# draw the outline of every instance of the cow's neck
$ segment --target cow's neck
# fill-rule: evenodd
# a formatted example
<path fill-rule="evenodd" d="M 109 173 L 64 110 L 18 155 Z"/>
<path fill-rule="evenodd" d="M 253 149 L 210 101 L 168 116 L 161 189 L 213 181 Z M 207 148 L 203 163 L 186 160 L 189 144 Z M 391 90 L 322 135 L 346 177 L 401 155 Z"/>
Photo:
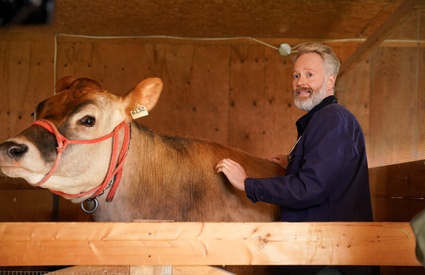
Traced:
<path fill-rule="evenodd" d="M 154 169 L 161 169 L 162 165 L 157 160 L 158 156 L 163 154 L 159 150 L 163 150 L 164 146 L 160 146 L 162 141 L 159 135 L 148 129 L 135 123 L 132 123 L 132 130 L 129 150 L 124 164 L 121 182 L 112 201 L 107 202 L 107 192 L 98 197 L 99 208 L 93 214 L 93 218 L 97 221 L 132 221 L 135 219 L 158 219 L 158 217 L 154 217 L 154 212 L 157 213 L 153 207 L 151 192 L 148 188 L 151 188 L 144 181 L 147 174 L 152 175 L 156 173 Z M 141 208 L 134 208 L 135 205 Z M 147 214 L 144 216 L 140 213 Z M 165 218 L 159 217 L 160 220 Z"/>
<path fill-rule="evenodd" d="M 95 189 L 94 193 L 86 200 L 81 203 L 82 209 L 88 213 L 92 213 L 96 211 L 99 205 L 98 198 L 107 193 L 105 200 L 108 202 L 112 201 L 121 181 L 124 163 L 129 150 L 131 135 L 131 124 L 119 124 L 121 125 L 125 125 L 121 128 L 124 130 L 120 134 L 120 127 L 116 132 L 114 129 L 113 142 L 110 162 L 108 170 L 103 182 L 97 187 Z M 88 207 L 85 205 L 91 205 Z"/>

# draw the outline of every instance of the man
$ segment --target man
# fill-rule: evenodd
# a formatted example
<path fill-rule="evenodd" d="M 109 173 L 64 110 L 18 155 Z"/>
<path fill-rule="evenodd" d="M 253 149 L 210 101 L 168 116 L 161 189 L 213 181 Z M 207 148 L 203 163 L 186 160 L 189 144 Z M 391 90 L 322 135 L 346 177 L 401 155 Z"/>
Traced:
<path fill-rule="evenodd" d="M 259 201 L 281 205 L 281 220 L 289 222 L 344 221 L 373 221 L 369 186 L 367 158 L 363 131 L 356 118 L 344 107 L 338 104 L 335 94 L 335 85 L 340 63 L 334 52 L 330 47 L 316 43 L 306 43 L 298 48 L 298 53 L 294 59 L 293 85 L 295 106 L 307 113 L 297 121 L 298 138 L 291 152 L 286 158 L 281 155 L 273 156 L 270 160 L 286 168 L 286 175 L 272 178 L 249 178 L 242 167 L 231 159 L 224 159 L 219 162 L 216 167 L 217 172 L 223 172 L 234 187 L 246 193 L 247 197 L 255 203 Z M 371 274 L 371 269 L 367 267 L 333 267 L 289 266 L 282 268 L 282 274 L 343 274 Z"/>

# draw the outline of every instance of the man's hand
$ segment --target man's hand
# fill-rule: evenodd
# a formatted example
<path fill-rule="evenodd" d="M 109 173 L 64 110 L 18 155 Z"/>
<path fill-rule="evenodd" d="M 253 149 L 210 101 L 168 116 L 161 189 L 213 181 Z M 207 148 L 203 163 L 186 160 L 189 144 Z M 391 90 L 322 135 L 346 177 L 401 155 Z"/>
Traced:
<path fill-rule="evenodd" d="M 244 170 L 240 164 L 230 159 L 222 159 L 216 166 L 216 170 L 219 174 L 221 172 L 225 174 L 231 184 L 237 189 L 243 191 L 245 191 L 245 184 L 244 182 L 247 177 L 245 170 Z"/>

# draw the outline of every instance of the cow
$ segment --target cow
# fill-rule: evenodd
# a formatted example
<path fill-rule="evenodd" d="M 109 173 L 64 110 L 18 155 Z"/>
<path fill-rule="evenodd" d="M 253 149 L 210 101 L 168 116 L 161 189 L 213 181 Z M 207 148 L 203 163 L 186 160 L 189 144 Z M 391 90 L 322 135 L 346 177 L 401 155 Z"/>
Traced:
<path fill-rule="evenodd" d="M 86 78 L 76 78 L 68 76 L 61 79 L 56 83 L 56 94 L 37 105 L 33 114 L 34 122 L 14 138 L 9 139 L 0 145 L 0 168 L 6 176 L 24 178 L 30 185 L 43 187 L 75 203 L 81 203 L 84 211 L 92 213 L 93 220 L 104 222 L 110 221 L 123 222 L 138 220 L 199 221 L 210 222 L 266 222 L 275 221 L 279 218 L 278 207 L 271 204 L 261 203 L 253 204 L 244 193 L 233 188 L 224 175 L 216 172 L 215 167 L 222 158 L 230 158 L 242 164 L 250 177 L 269 177 L 284 174 L 285 170 L 276 164 L 234 148 L 229 147 L 201 138 L 175 136 L 158 133 L 140 124 L 135 120 L 147 114 L 155 106 L 162 91 L 163 84 L 160 78 L 146 78 L 123 96 L 117 96 L 103 89 L 96 81 Z"/>

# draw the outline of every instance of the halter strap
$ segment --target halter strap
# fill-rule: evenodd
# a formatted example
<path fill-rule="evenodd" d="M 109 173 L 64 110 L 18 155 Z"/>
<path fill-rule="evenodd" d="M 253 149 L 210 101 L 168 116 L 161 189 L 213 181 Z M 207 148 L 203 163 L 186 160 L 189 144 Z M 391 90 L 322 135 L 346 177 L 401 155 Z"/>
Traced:
<path fill-rule="evenodd" d="M 101 142 L 109 138 L 113 138 L 112 156 L 111 157 L 108 171 L 103 182 L 98 186 L 86 192 L 75 194 L 69 194 L 59 191 L 49 189 L 51 192 L 61 196 L 76 198 L 95 192 L 91 198 L 95 198 L 103 193 L 110 183 L 112 186 L 106 199 L 108 202 L 112 201 L 121 179 L 123 165 L 127 155 L 129 147 L 130 135 L 130 124 L 124 121 L 117 125 L 112 132 L 99 138 L 84 140 L 70 140 L 60 134 L 56 126 L 51 121 L 44 119 L 42 119 L 32 122 L 31 126 L 36 125 L 40 126 L 44 128 L 55 136 L 58 145 L 56 149 L 57 155 L 55 162 L 51 169 L 44 177 L 41 181 L 33 186 L 40 186 L 48 181 L 58 167 L 62 154 L 69 144 L 91 144 Z M 124 137 L 119 154 L 118 151 L 119 144 L 118 143 L 119 131 L 124 128 Z"/>

